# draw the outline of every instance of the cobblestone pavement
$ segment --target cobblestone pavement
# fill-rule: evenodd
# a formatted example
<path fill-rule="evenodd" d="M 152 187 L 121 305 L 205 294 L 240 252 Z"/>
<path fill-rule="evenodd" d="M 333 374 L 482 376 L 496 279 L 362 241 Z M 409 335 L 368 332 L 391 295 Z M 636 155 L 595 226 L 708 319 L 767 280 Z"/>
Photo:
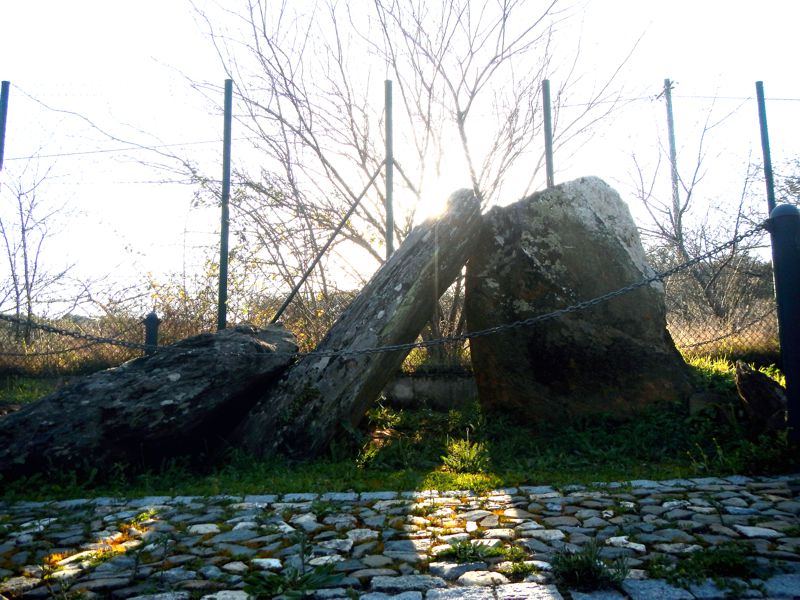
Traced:
<path fill-rule="evenodd" d="M 101 598 L 175 600 L 195 598 L 246 600 L 245 579 L 259 573 L 291 574 L 292 570 L 333 570 L 337 580 L 313 591 L 309 597 L 416 600 L 470 599 L 604 600 L 707 599 L 729 597 L 800 598 L 800 475 L 775 477 L 737 477 L 660 481 L 644 481 L 564 487 L 528 486 L 498 490 L 481 496 L 470 492 L 388 492 L 195 497 L 102 498 L 47 502 L 0 502 L 0 598 Z M 687 563 L 687 557 L 733 541 L 747 544 L 747 562 L 762 569 L 760 579 L 701 581 L 671 585 L 665 580 L 648 578 L 648 562 Z M 595 540 L 604 559 L 624 558 L 631 570 L 617 590 L 579 592 L 554 582 L 550 565 L 556 550 L 578 550 Z M 461 548 L 463 563 L 452 556 L 453 548 Z"/>

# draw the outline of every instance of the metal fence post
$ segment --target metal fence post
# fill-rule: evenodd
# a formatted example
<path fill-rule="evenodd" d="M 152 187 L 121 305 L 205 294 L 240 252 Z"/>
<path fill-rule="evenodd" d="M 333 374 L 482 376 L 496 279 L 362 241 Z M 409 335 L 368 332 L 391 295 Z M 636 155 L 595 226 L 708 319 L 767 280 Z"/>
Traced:
<path fill-rule="evenodd" d="M 9 98 L 10 82 L 8 81 L 2 81 L 0 84 L 0 170 L 2 170 L 5 144 L 6 123 Z"/>
<path fill-rule="evenodd" d="M 553 145 L 553 139 L 551 109 L 550 86 L 550 81 L 546 79 L 542 81 L 542 93 L 543 109 L 545 144 L 546 178 L 547 188 L 554 187 Z"/>
<path fill-rule="evenodd" d="M 776 207 L 771 213 L 768 226 L 772 242 L 773 262 L 782 364 L 786 380 L 786 392 L 788 404 L 788 416 L 789 438 L 794 443 L 800 442 L 800 211 L 796 206 L 783 204 Z"/>
<path fill-rule="evenodd" d="M 145 344 L 146 346 L 145 355 L 149 356 L 155 353 L 158 345 L 158 332 L 161 321 L 153 310 L 147 315 L 143 321 L 145 328 Z"/>

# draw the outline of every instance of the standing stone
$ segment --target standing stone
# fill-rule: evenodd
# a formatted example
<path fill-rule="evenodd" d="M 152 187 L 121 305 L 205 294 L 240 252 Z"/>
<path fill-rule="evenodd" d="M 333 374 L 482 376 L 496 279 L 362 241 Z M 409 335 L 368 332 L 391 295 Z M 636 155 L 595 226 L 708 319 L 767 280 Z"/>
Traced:
<path fill-rule="evenodd" d="M 280 326 L 271 326 L 262 332 L 246 325 L 215 333 L 201 334 L 162 348 L 156 354 L 130 361 L 118 367 L 93 374 L 0 419 L 0 474 L 6 477 L 28 474 L 50 468 L 81 471 L 104 470 L 116 463 L 135 465 L 157 465 L 167 458 L 210 450 L 218 446 L 247 413 L 261 392 L 280 376 L 293 360 L 297 349 L 293 335 Z"/>
<path fill-rule="evenodd" d="M 500 334 L 472 339 L 471 356 L 481 402 L 486 409 L 502 411 L 529 422 L 563 419 L 577 415 L 607 413 L 625 417 L 652 406 L 685 399 L 691 391 L 686 366 L 666 330 L 663 286 L 656 282 L 588 309 Z M 605 294 L 652 275 L 636 228 L 627 208 L 615 191 L 598 178 L 586 177 L 540 192 L 509 206 L 493 208 L 485 217 L 482 231 L 468 263 L 466 285 L 466 315 L 470 332 L 543 314 Z"/>
<path fill-rule="evenodd" d="M 734 378 L 737 389 L 752 434 L 758 434 L 783 430 L 787 425 L 787 410 L 788 402 L 784 388 L 765 374 L 754 369 L 741 360 L 735 362 L 735 374 Z"/>
<path fill-rule="evenodd" d="M 376 347 L 413 342 L 434 313 L 435 304 L 461 271 L 472 249 L 481 219 L 479 202 L 471 190 L 460 190 L 450 197 L 446 212 L 437 219 L 430 219 L 414 229 L 399 248 L 378 271 L 340 317 L 314 352 L 344 351 L 353 352 Z M 298 457 L 314 456 L 323 450 L 340 427 L 348 428 L 356 426 L 389 380 L 398 370 L 409 350 L 330 356 L 310 355 L 303 357 L 287 374 L 275 390 L 264 396 L 248 417 L 239 432 L 244 447 L 257 456 L 279 452 Z"/>

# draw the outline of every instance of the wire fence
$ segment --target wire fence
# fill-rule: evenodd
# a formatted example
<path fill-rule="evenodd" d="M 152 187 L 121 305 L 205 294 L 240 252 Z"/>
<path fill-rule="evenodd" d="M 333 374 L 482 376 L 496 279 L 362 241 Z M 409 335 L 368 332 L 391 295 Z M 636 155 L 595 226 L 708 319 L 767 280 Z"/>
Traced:
<path fill-rule="evenodd" d="M 714 310 L 722 310 L 698 290 L 691 270 L 747 239 L 760 234 L 766 228 L 763 223 L 692 259 L 610 292 L 551 312 L 481 330 L 426 340 L 367 348 L 346 348 L 298 353 L 298 357 L 311 356 L 329 357 L 342 356 L 352 357 L 369 354 L 427 349 L 447 345 L 462 345 L 469 340 L 501 333 L 580 312 L 657 282 L 665 284 L 668 328 L 678 348 L 688 354 L 778 355 L 777 319 L 770 271 L 746 274 L 750 279 L 740 277 L 735 281 L 741 288 L 727 286 L 729 306 L 725 314 L 715 314 Z M 75 339 L 85 343 L 56 350 L 32 351 L 0 351 L 0 357 L 29 359 L 68 354 L 99 345 L 108 345 L 126 350 L 128 359 L 135 352 L 155 350 L 152 345 L 130 341 L 135 332 L 133 326 L 117 335 L 98 335 L 35 320 L 0 314 L 0 323 L 6 323 L 3 347 L 24 329 Z"/>
<path fill-rule="evenodd" d="M 726 262 L 713 277 L 701 277 L 689 269 L 675 275 L 665 282 L 666 301 L 668 328 L 677 346 L 684 354 L 693 355 L 733 356 L 760 362 L 776 362 L 779 354 L 777 313 L 771 264 L 747 259 L 736 264 Z"/>

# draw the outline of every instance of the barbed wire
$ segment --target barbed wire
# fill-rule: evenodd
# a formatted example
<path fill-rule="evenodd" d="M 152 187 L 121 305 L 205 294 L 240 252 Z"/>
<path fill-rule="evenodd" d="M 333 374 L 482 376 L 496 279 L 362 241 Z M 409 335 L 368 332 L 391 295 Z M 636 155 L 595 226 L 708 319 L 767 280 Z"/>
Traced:
<path fill-rule="evenodd" d="M 766 229 L 766 221 L 739 235 L 729 241 L 719 245 L 681 264 L 600 296 L 573 304 L 569 306 L 536 316 L 471 332 L 467 332 L 457 335 L 413 342 L 356 349 L 318 350 L 295 354 L 297 358 L 318 357 L 351 357 L 388 352 L 407 351 L 449 344 L 463 343 L 469 340 L 497 334 L 525 327 L 592 308 L 608 301 L 657 282 L 688 269 L 753 236 Z M 15 324 L 28 325 L 33 328 L 55 334 L 88 341 L 93 344 L 109 344 L 137 350 L 162 350 L 144 344 L 129 342 L 109 337 L 97 336 L 81 332 L 68 330 L 51 325 L 7 315 L 0 314 L 0 320 Z"/>

